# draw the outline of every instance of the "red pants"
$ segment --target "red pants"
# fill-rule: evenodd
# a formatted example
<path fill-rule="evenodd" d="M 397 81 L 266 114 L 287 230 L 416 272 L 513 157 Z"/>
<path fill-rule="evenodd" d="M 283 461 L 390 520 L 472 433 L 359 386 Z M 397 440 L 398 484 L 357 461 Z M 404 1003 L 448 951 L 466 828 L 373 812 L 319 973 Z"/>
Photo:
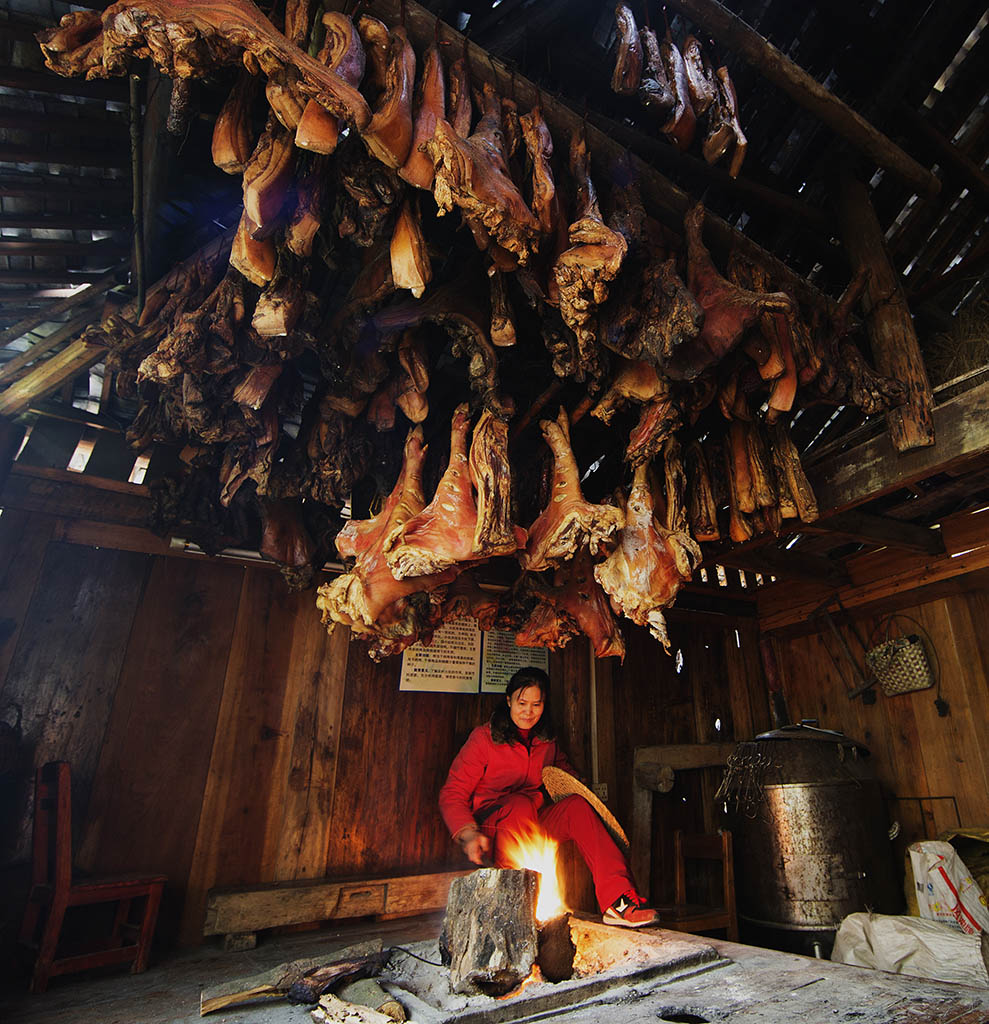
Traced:
<path fill-rule="evenodd" d="M 507 795 L 496 810 L 486 817 L 480 829 L 492 839 L 494 864 L 498 867 L 512 867 L 502 856 L 500 838 L 523 834 L 534 825 L 557 842 L 574 840 L 591 873 L 599 906 L 602 912 L 624 893 L 635 889 L 626 860 L 595 811 L 580 795 L 571 795 L 537 810 L 534 800 L 521 792 Z"/>

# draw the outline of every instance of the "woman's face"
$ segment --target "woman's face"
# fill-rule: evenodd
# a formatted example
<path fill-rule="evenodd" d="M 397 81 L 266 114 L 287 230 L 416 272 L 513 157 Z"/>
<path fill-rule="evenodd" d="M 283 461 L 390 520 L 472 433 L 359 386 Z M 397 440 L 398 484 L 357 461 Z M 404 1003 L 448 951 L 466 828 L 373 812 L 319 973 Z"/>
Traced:
<path fill-rule="evenodd" d="M 532 729 L 539 721 L 544 709 L 544 698 L 541 688 L 537 685 L 530 685 L 514 692 L 508 699 L 511 720 L 519 729 Z"/>

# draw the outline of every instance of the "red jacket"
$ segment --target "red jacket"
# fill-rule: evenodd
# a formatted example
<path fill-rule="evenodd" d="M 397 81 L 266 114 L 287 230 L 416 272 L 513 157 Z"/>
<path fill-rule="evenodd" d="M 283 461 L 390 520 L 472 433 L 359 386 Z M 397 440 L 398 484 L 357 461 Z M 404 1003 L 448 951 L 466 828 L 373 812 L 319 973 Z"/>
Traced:
<path fill-rule="evenodd" d="M 484 817 L 484 812 L 496 806 L 506 793 L 521 792 L 534 796 L 538 808 L 542 803 L 542 771 L 545 766 L 556 766 L 575 775 L 572 768 L 555 740 L 532 739 L 531 746 L 520 743 L 495 743 L 489 723 L 474 729 L 453 762 L 439 796 L 439 807 L 444 820 L 452 835 L 476 821 L 475 814 Z"/>

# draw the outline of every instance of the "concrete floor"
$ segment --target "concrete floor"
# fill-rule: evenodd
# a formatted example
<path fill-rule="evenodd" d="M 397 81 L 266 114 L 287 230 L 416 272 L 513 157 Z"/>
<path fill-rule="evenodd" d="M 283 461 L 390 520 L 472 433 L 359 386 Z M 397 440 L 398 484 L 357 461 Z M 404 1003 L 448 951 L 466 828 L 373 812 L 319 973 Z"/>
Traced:
<path fill-rule="evenodd" d="M 620 986 L 607 996 L 608 1005 L 578 1005 L 559 1012 L 539 1012 L 538 1019 L 576 1024 L 659 1024 L 664 1021 L 729 1022 L 733 1024 L 822 1024 L 839 1021 L 860 1024 L 989 1024 L 989 991 L 934 983 L 705 938 L 696 941 L 709 944 L 732 962 L 705 972 L 652 987 Z M 324 930 L 270 937 L 251 952 L 225 953 L 215 945 L 163 956 L 143 975 L 130 975 L 124 970 L 84 973 L 53 979 L 48 991 L 40 996 L 12 990 L 0 995 L 0 1020 L 7 1024 L 192 1024 L 199 1019 L 200 989 L 263 971 L 288 960 L 331 954 L 337 948 L 379 935 L 387 947 L 435 939 L 440 929 L 441 915 L 384 922 L 352 922 Z M 311 1024 L 305 1008 L 274 1001 L 220 1012 L 207 1018 L 218 1024 Z"/>

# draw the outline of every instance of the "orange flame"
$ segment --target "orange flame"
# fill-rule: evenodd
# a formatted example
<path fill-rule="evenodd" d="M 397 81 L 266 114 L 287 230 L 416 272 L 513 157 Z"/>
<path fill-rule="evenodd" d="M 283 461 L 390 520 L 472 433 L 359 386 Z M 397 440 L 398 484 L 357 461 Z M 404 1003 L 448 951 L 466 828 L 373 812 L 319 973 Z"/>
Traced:
<path fill-rule="evenodd" d="M 566 912 L 557 875 L 557 843 L 534 827 L 526 834 L 514 836 L 502 845 L 503 857 L 515 869 L 531 869 L 540 875 L 536 912 L 537 922 L 544 923 Z"/>

